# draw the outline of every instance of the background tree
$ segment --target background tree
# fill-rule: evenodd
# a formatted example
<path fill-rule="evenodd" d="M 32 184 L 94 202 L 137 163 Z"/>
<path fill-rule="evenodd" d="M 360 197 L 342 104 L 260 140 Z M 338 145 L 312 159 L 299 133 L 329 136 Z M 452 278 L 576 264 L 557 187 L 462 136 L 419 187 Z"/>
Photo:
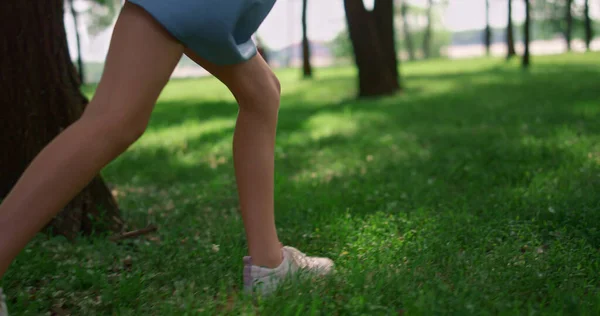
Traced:
<path fill-rule="evenodd" d="M 111 26 L 113 24 L 123 0 L 88 0 L 89 4 L 87 11 L 85 13 L 87 18 L 89 22 L 87 25 L 88 31 L 91 35 L 95 35 Z"/>
<path fill-rule="evenodd" d="M 537 0 L 530 3 L 531 9 L 532 27 L 532 31 L 536 38 L 543 39 L 552 39 L 558 34 L 564 38 L 568 49 L 572 49 L 572 41 L 577 38 L 585 39 L 585 0 L 578 1 L 566 0 Z"/>
<path fill-rule="evenodd" d="M 485 0 L 486 20 L 486 24 L 484 32 L 484 42 L 486 50 L 486 53 L 489 57 L 490 54 L 491 40 L 491 33 L 490 18 L 489 13 L 490 9 L 489 0 Z"/>
<path fill-rule="evenodd" d="M 566 0 L 565 15 L 565 21 L 566 25 L 565 28 L 564 35 L 567 46 L 567 51 L 571 51 L 571 47 L 572 33 L 573 25 L 572 4 L 572 0 Z"/>
<path fill-rule="evenodd" d="M 592 22 L 590 15 L 589 4 L 589 0 L 585 0 L 584 7 L 584 18 L 585 38 L 586 48 L 589 52 L 590 48 L 593 37 L 593 33 Z"/>
<path fill-rule="evenodd" d="M 78 68 L 77 66 L 79 76 L 79 80 L 82 84 L 85 83 L 85 70 L 83 60 L 81 44 L 79 26 L 78 20 L 79 15 L 76 9 L 75 10 L 74 0 L 68 0 L 70 11 L 74 21 L 74 27 L 76 38 L 77 53 L 78 57 L 77 60 Z"/>
<path fill-rule="evenodd" d="M 389 0 L 375 0 L 373 11 L 367 11 L 362 0 L 344 0 L 347 21 L 349 33 L 359 74 L 359 97 L 376 96 L 396 93 L 401 89 L 398 70 L 398 62 L 396 54 L 394 27 L 394 3 Z"/>
<path fill-rule="evenodd" d="M 349 37 L 349 33 L 347 29 L 343 29 L 343 30 L 339 32 L 336 36 L 328 45 L 330 48 L 332 53 L 335 58 L 336 62 L 342 63 L 342 64 L 352 60 L 354 54 L 353 50 L 352 43 Z"/>
<path fill-rule="evenodd" d="M 512 5 L 512 0 L 508 0 L 508 20 L 506 32 L 507 50 L 507 59 L 510 59 L 516 55 L 514 40 L 513 24 L 512 13 L 513 6 Z"/>
<path fill-rule="evenodd" d="M 303 4 L 302 11 L 302 27 L 303 37 L 302 41 L 303 61 L 303 74 L 304 78 L 311 78 L 312 74 L 311 57 L 310 44 L 307 32 L 307 6 L 308 0 L 303 0 L 302 6 Z"/>
<path fill-rule="evenodd" d="M 423 54 L 424 58 L 430 58 L 431 56 L 432 29 L 433 19 L 433 0 L 428 0 L 427 7 L 427 22 L 424 33 L 423 44 Z"/>
<path fill-rule="evenodd" d="M 0 79 L 0 103 L 3 108 L 0 118 L 0 147 L 4 149 L 0 155 L 0 198 L 5 197 L 24 170 L 41 149 L 63 130 L 80 117 L 87 101 L 80 91 L 76 71 L 70 57 L 64 25 L 64 0 L 27 1 L 17 0 L 2 0 L 0 4 L 0 25 L 3 35 L 0 39 L 0 50 L 4 52 L 0 61 L 2 72 Z M 123 226 L 117 205 L 110 191 L 98 175 L 49 225 L 55 233 L 74 239 L 79 233 L 87 234 L 101 230 L 120 231 Z"/>
<path fill-rule="evenodd" d="M 77 68 L 80 82 L 85 84 L 86 76 L 85 66 L 81 44 L 80 27 L 81 17 L 88 21 L 87 26 L 88 31 L 94 35 L 110 26 L 113 22 L 118 10 L 120 2 L 119 0 L 86 0 L 84 3 L 88 5 L 88 9 L 80 13 L 75 7 L 76 0 L 67 0 L 69 9 L 74 21 L 74 29 L 76 38 L 77 56 Z"/>
<path fill-rule="evenodd" d="M 530 4 L 530 0 L 524 0 L 525 4 L 525 11 L 524 34 L 524 45 L 525 47 L 523 56 L 522 60 L 522 64 L 523 68 L 528 68 L 530 65 L 530 29 L 531 19 Z"/>
<path fill-rule="evenodd" d="M 408 20 L 408 15 L 409 7 L 406 1 L 407 0 L 403 0 L 401 4 L 400 10 L 403 23 L 403 28 L 405 44 L 407 52 L 408 52 L 409 60 L 416 60 L 414 46 L 413 44 L 411 32 Z"/>

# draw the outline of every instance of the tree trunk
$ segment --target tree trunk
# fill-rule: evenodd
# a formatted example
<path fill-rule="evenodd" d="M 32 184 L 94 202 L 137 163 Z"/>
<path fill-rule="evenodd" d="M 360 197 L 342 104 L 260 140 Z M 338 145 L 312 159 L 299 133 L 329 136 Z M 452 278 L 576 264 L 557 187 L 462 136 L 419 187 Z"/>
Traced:
<path fill-rule="evenodd" d="M 0 23 L 3 35 L 0 39 L 0 49 L 3 53 L 0 62 L 2 73 L 0 77 L 0 103 L 3 107 L 0 119 L 0 146 L 3 150 L 0 156 L 0 197 L 6 196 L 27 166 L 44 146 L 68 126 L 80 117 L 87 101 L 80 91 L 76 72 L 69 55 L 64 24 L 64 0 L 25 1 L 19 0 L 3 0 L 0 4 Z M 117 205 L 110 191 L 98 175 L 76 198 L 74 198 L 48 226 L 53 232 L 72 239 L 81 233 L 86 234 L 101 230 L 120 231 L 123 226 Z"/>
<path fill-rule="evenodd" d="M 524 0 L 525 2 L 525 12 L 524 35 L 524 43 L 525 49 L 522 61 L 522 64 L 523 68 L 528 68 L 530 64 L 530 24 L 531 20 L 530 13 L 530 0 Z"/>
<path fill-rule="evenodd" d="M 388 0 L 376 0 L 373 12 L 366 11 L 362 0 L 344 0 L 347 22 L 359 75 L 359 96 L 363 97 L 393 94 L 401 89 L 398 77 L 398 65 L 394 37 L 393 2 Z"/>
<path fill-rule="evenodd" d="M 310 49 L 310 45 L 307 32 L 307 4 L 308 0 L 303 0 L 302 17 L 302 27 L 303 37 L 302 41 L 303 59 L 303 74 L 304 78 L 312 78 L 311 53 Z"/>
<path fill-rule="evenodd" d="M 83 61 L 81 45 L 79 29 L 78 16 L 78 14 L 74 7 L 74 0 L 69 0 L 69 4 L 70 10 L 74 20 L 74 26 L 76 38 L 78 55 L 78 66 L 79 82 L 83 84 L 84 82 L 85 84 L 85 77 Z"/>
<path fill-rule="evenodd" d="M 428 0 L 427 17 L 427 23 L 424 34 L 423 43 L 423 52 L 424 58 L 430 58 L 431 56 L 431 51 L 430 53 L 432 38 L 432 28 L 433 18 L 432 14 L 433 6 L 433 0 Z"/>
<path fill-rule="evenodd" d="M 485 0 L 486 10 L 486 24 L 484 32 L 484 44 L 485 42 L 486 55 L 488 56 L 490 55 L 491 39 L 491 30 L 489 12 L 490 11 L 489 6 L 489 0 Z"/>
<path fill-rule="evenodd" d="M 405 40 L 406 48 L 408 52 L 409 58 L 409 60 L 415 60 L 415 53 L 411 34 L 407 16 L 408 16 L 408 6 L 404 0 L 402 3 L 401 8 L 401 12 L 403 23 L 403 29 Z M 392 0 L 387 0 L 390 1 Z"/>
<path fill-rule="evenodd" d="M 567 46 L 567 51 L 571 51 L 571 47 L 572 29 L 573 25 L 572 6 L 572 0 L 567 0 L 566 6 L 565 11 L 566 9 L 566 18 L 565 16 L 566 21 L 565 38 Z"/>
<path fill-rule="evenodd" d="M 585 24 L 585 38 L 586 48 L 589 52 L 591 49 L 591 42 L 593 38 L 592 19 L 591 21 L 589 6 L 589 0 L 585 0 L 584 14 Z"/>
<path fill-rule="evenodd" d="M 508 0 L 508 15 L 507 32 L 506 36 L 507 44 L 507 59 L 510 59 L 516 55 L 516 53 L 514 41 L 513 24 L 512 15 L 512 0 Z"/>
<path fill-rule="evenodd" d="M 385 69 L 391 74 L 390 86 L 395 89 L 399 89 L 400 85 L 399 81 L 398 60 L 397 56 L 395 30 L 394 19 L 394 6 L 392 1 L 386 0 L 377 0 L 374 5 L 373 16 L 375 23 L 379 41 L 381 46 L 381 50 Z"/>

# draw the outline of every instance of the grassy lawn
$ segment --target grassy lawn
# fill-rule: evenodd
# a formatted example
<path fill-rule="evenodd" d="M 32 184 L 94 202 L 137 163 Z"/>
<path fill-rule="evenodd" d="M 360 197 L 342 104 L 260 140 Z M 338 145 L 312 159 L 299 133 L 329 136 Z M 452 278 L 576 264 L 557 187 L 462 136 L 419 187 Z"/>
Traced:
<path fill-rule="evenodd" d="M 2 282 L 10 297 L 9 304 L 15 315 L 39 315 L 50 311 L 76 314 L 153 315 L 238 314 L 283 315 L 423 315 L 446 314 L 458 315 L 573 314 L 600 314 L 600 54 L 577 54 L 535 58 L 531 72 L 521 72 L 517 62 L 507 63 L 498 59 L 418 62 L 401 66 L 406 90 L 396 97 L 355 101 L 355 70 L 348 68 L 318 70 L 315 81 L 299 81 L 297 71 L 280 72 L 284 90 L 277 145 L 276 196 L 277 220 L 282 241 L 310 254 L 329 256 L 336 261 L 338 274 L 331 278 L 286 287 L 273 298 L 254 303 L 239 295 L 245 240 L 237 205 L 230 148 L 237 109 L 233 99 L 221 84 L 210 78 L 171 81 L 161 97 L 146 135 L 102 173 L 114 187 L 128 224 L 138 228 L 154 222 L 159 228 L 158 233 L 116 244 L 101 236 L 82 238 L 72 245 L 63 239 L 39 235 L 17 259 Z"/>

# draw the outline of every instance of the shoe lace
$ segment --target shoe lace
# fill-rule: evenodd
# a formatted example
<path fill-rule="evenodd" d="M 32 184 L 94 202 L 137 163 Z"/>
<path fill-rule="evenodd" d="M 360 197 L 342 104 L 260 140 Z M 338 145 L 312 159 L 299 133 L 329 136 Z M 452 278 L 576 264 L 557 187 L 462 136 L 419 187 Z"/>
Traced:
<path fill-rule="evenodd" d="M 290 250 L 292 260 L 296 263 L 296 265 L 302 268 L 305 268 L 311 266 L 312 262 L 311 258 L 309 257 L 304 253 L 295 248 L 291 247 L 288 247 L 289 252 Z"/>

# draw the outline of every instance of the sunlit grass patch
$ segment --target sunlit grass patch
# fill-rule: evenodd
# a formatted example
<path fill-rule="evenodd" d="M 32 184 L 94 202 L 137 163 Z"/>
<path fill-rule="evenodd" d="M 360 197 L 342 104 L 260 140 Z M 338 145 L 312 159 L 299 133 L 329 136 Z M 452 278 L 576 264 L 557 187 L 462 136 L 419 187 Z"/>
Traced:
<path fill-rule="evenodd" d="M 284 244 L 291 244 L 310 254 L 329 256 L 336 261 L 337 275 L 286 286 L 273 298 L 256 302 L 240 296 L 242 257 L 246 252 L 245 236 L 238 208 L 231 149 L 237 107 L 232 96 L 219 81 L 209 78 L 172 81 L 161 96 L 146 134 L 120 158 L 110 164 L 102 173 L 114 191 L 128 223 L 134 228 L 156 223 L 159 232 L 115 245 L 103 236 L 84 237 L 72 245 L 60 238 L 38 237 L 18 258 L 1 284 L 9 294 L 9 305 L 15 315 L 39 315 L 54 310 L 79 315 L 108 314 L 139 315 L 253 314 L 272 315 L 347 315 L 448 314 L 452 315 L 599 314 L 600 232 L 600 127 L 596 115 L 600 107 L 598 53 L 535 57 L 533 69 L 523 73 L 517 60 L 485 59 L 405 63 L 401 68 L 406 89 L 400 94 L 379 99 L 355 100 L 355 68 L 316 69 L 314 80 L 302 80 L 299 70 L 278 70 L 283 87 L 276 151 L 275 202 L 279 236 Z"/>

